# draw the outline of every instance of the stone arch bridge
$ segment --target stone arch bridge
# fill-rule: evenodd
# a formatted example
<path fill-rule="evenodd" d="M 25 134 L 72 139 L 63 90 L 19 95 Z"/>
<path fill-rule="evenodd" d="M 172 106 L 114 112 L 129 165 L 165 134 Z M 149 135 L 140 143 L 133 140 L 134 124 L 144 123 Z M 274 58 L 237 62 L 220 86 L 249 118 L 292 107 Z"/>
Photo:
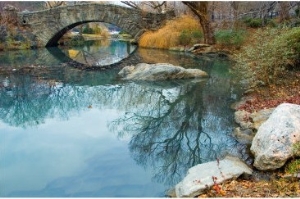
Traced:
<path fill-rule="evenodd" d="M 137 42 L 139 38 L 146 30 L 153 30 L 159 27 L 167 20 L 175 17 L 174 11 L 169 11 L 165 13 L 161 14 L 150 13 L 135 9 L 133 9 L 116 5 L 102 4 L 77 4 L 75 5 L 63 6 L 35 12 L 18 12 L 18 20 L 20 25 L 28 27 L 35 36 L 39 46 L 55 46 L 58 44 L 58 40 L 69 30 L 81 24 L 92 22 L 103 22 L 113 24 L 119 27 L 127 33 L 132 35 Z"/>

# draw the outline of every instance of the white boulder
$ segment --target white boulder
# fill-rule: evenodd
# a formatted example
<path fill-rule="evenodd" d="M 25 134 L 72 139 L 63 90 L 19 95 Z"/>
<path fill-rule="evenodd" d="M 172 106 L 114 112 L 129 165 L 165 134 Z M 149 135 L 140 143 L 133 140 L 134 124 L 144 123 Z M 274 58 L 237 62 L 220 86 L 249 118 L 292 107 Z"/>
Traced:
<path fill-rule="evenodd" d="M 255 158 L 254 165 L 257 169 L 262 170 L 274 170 L 283 166 L 288 159 L 295 155 L 293 149 L 293 145 L 298 142 L 300 142 L 300 105 L 291 104 L 287 103 L 283 103 L 277 107 L 272 113 L 267 121 L 262 124 L 259 128 L 258 131 L 254 137 L 252 143 L 250 150 L 254 154 Z"/>
<path fill-rule="evenodd" d="M 219 184 L 228 179 L 236 178 L 242 174 L 247 174 L 251 175 L 252 171 L 247 165 L 238 158 L 230 156 L 226 156 L 223 160 L 210 162 L 202 164 L 199 164 L 193 167 L 188 170 L 187 175 L 182 181 L 175 186 L 176 197 L 195 197 L 199 195 L 206 189 L 214 184 L 213 176 L 216 180 L 214 181 Z"/>

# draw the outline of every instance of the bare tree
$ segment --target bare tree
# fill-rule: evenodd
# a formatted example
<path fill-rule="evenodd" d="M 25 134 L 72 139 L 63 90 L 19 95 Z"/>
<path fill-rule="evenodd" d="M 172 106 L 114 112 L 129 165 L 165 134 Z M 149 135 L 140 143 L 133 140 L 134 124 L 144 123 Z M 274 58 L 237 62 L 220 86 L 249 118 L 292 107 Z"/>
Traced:
<path fill-rule="evenodd" d="M 165 1 L 138 1 L 140 2 L 134 1 L 120 1 L 124 4 L 132 8 L 140 10 L 153 11 L 159 13 L 164 13 L 167 8 L 167 2 Z"/>
<path fill-rule="evenodd" d="M 165 1 L 160 2 L 158 1 L 149 1 L 148 3 L 146 2 L 145 1 L 146 5 L 147 5 L 152 8 L 152 9 L 157 11 L 158 13 L 162 13 L 166 10 L 167 6 L 167 2 Z"/>
<path fill-rule="evenodd" d="M 215 42 L 214 31 L 211 25 L 211 21 L 210 18 L 208 14 L 208 1 L 182 1 L 182 3 L 188 6 L 191 10 L 198 18 L 203 31 L 204 39 L 204 43 L 211 44 L 215 44 Z"/>
<path fill-rule="evenodd" d="M 66 2 L 64 1 L 45 1 L 45 8 L 50 9 L 56 7 L 63 6 L 61 5 L 66 5 Z"/>
<path fill-rule="evenodd" d="M 128 1 L 121 1 L 122 3 L 132 8 L 141 10 L 140 2 Z"/>

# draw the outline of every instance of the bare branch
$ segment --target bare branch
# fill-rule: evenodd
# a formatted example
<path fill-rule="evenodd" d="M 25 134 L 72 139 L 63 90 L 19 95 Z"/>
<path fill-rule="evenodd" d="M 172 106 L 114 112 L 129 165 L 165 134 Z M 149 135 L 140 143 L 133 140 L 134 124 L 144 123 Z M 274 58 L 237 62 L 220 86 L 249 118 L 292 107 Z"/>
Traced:
<path fill-rule="evenodd" d="M 47 8 L 51 8 L 58 7 L 64 5 L 66 5 L 66 2 L 64 1 L 45 1 L 45 7 Z"/>
<path fill-rule="evenodd" d="M 132 8 L 136 9 L 141 10 L 141 9 L 138 4 L 132 1 L 121 1 L 122 3 Z"/>
<path fill-rule="evenodd" d="M 157 1 L 142 1 L 138 2 L 132 1 L 120 1 L 124 4 L 134 9 L 149 11 L 155 11 L 159 13 L 161 13 L 166 9 L 167 3 L 166 1 L 161 1 L 163 2 Z"/>

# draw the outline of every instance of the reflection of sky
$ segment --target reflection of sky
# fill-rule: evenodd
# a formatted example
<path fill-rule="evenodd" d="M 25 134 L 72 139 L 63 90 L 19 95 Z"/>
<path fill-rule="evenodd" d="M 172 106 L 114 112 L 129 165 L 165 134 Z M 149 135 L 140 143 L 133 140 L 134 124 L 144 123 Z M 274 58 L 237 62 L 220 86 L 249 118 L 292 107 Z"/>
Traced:
<path fill-rule="evenodd" d="M 127 141 L 117 139 L 117 136 L 109 132 L 107 128 L 107 122 L 117 117 L 119 113 L 113 110 L 99 110 L 91 108 L 85 111 L 79 116 L 73 116 L 67 121 L 60 121 L 56 119 L 46 119 L 44 124 L 34 127 L 25 129 L 8 126 L 1 122 L 0 125 L 0 149 L 1 153 L 0 160 L 0 196 L 97 196 L 99 197 L 104 196 L 108 197 L 127 196 L 137 197 L 158 195 L 163 196 L 163 186 L 151 182 L 151 175 L 136 165 L 130 156 L 127 147 Z"/>

